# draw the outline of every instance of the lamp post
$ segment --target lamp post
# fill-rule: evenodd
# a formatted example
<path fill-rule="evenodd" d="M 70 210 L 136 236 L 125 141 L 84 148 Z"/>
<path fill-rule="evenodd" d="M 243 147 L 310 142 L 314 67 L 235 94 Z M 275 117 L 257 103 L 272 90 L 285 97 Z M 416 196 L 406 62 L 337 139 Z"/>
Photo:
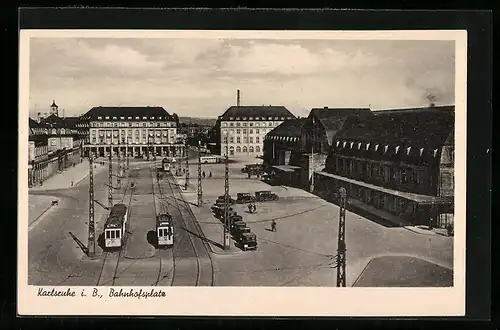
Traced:
<path fill-rule="evenodd" d="M 338 239 L 337 262 L 337 287 L 346 287 L 346 252 L 345 229 L 345 216 L 346 210 L 347 192 L 345 188 L 341 187 L 339 190 L 340 200 L 339 222 Z"/>

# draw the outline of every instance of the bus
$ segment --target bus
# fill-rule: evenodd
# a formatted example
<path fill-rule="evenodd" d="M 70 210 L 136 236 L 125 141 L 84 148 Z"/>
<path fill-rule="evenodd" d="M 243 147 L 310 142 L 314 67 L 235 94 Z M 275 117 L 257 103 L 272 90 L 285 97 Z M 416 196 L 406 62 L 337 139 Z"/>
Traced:
<path fill-rule="evenodd" d="M 222 161 L 222 157 L 217 155 L 213 155 L 209 156 L 204 156 L 200 157 L 200 162 L 205 164 L 210 163 L 221 163 Z"/>

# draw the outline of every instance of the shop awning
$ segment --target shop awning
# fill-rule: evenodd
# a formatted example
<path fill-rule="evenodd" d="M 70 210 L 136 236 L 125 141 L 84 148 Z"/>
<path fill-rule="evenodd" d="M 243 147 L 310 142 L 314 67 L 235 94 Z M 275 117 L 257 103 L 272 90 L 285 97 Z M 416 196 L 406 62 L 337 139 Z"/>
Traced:
<path fill-rule="evenodd" d="M 403 198 L 409 200 L 414 201 L 420 204 L 453 204 L 453 199 L 445 197 L 424 195 L 395 190 L 386 188 L 344 177 L 325 172 L 315 172 L 315 173 L 338 180 L 343 182 L 352 184 L 369 189 L 375 190 L 384 193 Z"/>

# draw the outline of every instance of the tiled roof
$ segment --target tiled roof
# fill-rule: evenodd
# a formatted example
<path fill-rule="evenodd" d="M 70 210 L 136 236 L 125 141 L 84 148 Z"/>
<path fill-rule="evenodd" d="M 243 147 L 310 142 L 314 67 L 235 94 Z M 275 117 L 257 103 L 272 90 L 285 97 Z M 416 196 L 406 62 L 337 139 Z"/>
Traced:
<path fill-rule="evenodd" d="M 271 120 L 281 120 L 281 116 L 285 118 L 290 117 L 294 119 L 295 117 L 286 107 L 282 106 L 272 106 L 232 106 L 225 111 L 224 114 L 219 117 L 219 119 L 226 120 L 230 120 L 231 116 L 235 121 L 239 116 L 240 120 L 246 120 L 242 118 L 247 118 L 252 117 L 252 120 L 263 120 L 267 121 L 269 117 L 274 118 Z M 274 119 L 276 117 L 279 119 Z"/>
<path fill-rule="evenodd" d="M 364 120 L 354 117 L 348 118 L 342 130 L 337 133 L 336 140 L 348 141 L 356 143 L 361 142 L 393 146 L 399 145 L 403 148 L 411 146 L 413 149 L 420 148 L 432 149 L 441 147 L 445 142 L 453 128 L 454 122 L 454 107 L 435 107 L 431 108 L 408 109 L 377 111 L 371 118 Z"/>
<path fill-rule="evenodd" d="M 155 117 L 155 121 L 159 117 L 161 117 L 161 120 L 169 120 L 171 121 L 175 119 L 162 107 L 103 107 L 99 106 L 91 109 L 85 114 L 80 118 L 83 120 L 98 120 L 98 117 L 102 117 L 103 120 L 115 120 L 119 121 L 121 117 L 125 117 L 125 120 L 137 120 L 136 117 L 140 117 L 140 120 L 143 120 L 142 117 Z M 132 119 L 128 119 L 129 116 Z M 105 117 L 110 117 L 107 119 Z"/>
<path fill-rule="evenodd" d="M 287 120 L 282 123 L 269 132 L 266 136 L 275 136 L 296 137 L 300 137 L 302 128 L 304 124 L 307 120 L 307 118 L 302 118 L 298 119 Z"/>
<path fill-rule="evenodd" d="M 355 120 L 360 120 L 373 116 L 373 114 L 370 109 L 366 108 L 315 108 L 310 111 L 309 118 L 314 118 L 318 120 L 322 124 L 325 129 L 329 145 L 331 145 L 336 135 L 342 128 L 348 117 L 351 117 Z"/>
<path fill-rule="evenodd" d="M 63 119 L 53 114 L 45 118 L 40 122 L 39 127 L 47 128 L 52 127 L 58 128 L 61 127 L 66 127 L 66 126 Z"/>

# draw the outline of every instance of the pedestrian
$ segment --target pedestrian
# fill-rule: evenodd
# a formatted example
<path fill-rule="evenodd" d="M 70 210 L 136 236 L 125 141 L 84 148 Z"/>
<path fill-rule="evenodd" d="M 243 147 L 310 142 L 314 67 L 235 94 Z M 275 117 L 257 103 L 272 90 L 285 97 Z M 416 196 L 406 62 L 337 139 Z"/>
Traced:
<path fill-rule="evenodd" d="M 73 181 L 71 181 L 71 188 L 73 185 Z"/>
<path fill-rule="evenodd" d="M 212 176 L 212 171 L 210 170 L 209 174 L 209 178 L 213 177 Z"/>
<path fill-rule="evenodd" d="M 278 231 L 277 230 L 276 228 L 276 224 L 275 220 L 272 220 L 271 226 L 271 230 L 274 232 Z"/>
<path fill-rule="evenodd" d="M 257 212 L 256 211 L 256 205 L 253 203 L 252 202 L 253 213 Z"/>
<path fill-rule="evenodd" d="M 248 206 L 249 213 L 253 213 L 253 208 L 251 202 Z"/>
<path fill-rule="evenodd" d="M 202 172 L 202 177 L 205 178 L 206 176 L 205 171 Z"/>

